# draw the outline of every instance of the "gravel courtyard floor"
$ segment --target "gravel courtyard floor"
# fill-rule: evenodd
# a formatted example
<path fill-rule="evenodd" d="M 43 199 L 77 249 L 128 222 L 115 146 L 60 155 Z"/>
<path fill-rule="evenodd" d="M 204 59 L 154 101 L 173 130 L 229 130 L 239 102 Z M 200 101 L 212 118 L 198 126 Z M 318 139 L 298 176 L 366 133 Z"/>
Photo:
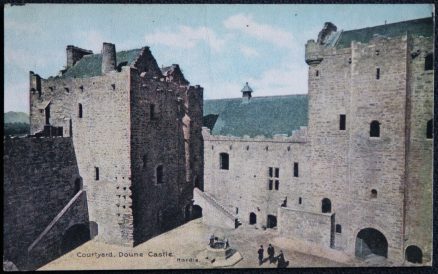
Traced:
<path fill-rule="evenodd" d="M 228 239 L 231 247 L 239 252 L 243 258 L 238 263 L 230 267 L 241 268 L 274 268 L 277 264 L 270 264 L 267 260 L 259 267 L 257 251 L 260 245 L 264 245 L 266 257 L 266 249 L 269 243 L 275 243 L 276 230 L 258 230 L 246 225 L 234 230 L 226 230 L 205 226 L 199 218 L 147 241 L 135 247 L 124 247 L 102 243 L 93 240 L 88 242 L 44 266 L 39 270 L 54 270 L 117 269 L 154 269 L 177 268 L 213 268 L 212 264 L 202 257 L 206 248 L 211 234 Z M 323 258 L 301 253 L 283 246 L 282 248 L 285 258 L 289 263 L 289 267 L 335 267 L 352 266 L 356 263 L 344 264 Z M 280 251 L 279 247 L 273 244 L 276 254 Z"/>

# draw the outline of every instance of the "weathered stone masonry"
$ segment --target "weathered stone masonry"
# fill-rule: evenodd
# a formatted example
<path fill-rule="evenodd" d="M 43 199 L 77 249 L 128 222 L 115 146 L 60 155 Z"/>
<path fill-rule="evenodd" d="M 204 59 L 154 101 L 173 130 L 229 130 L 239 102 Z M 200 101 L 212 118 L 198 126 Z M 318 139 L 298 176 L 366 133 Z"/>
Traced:
<path fill-rule="evenodd" d="M 276 125 L 282 114 L 276 115 L 262 112 L 255 117 L 229 117 L 227 113 L 245 109 L 259 101 L 280 100 L 273 97 L 242 98 L 241 105 L 227 103 L 230 99 L 207 101 L 210 130 L 204 129 L 205 191 L 229 209 L 235 211 L 240 222 L 265 227 L 270 225 L 269 215 L 277 219 L 279 235 L 342 251 L 352 256 L 364 257 L 371 252 L 398 262 L 419 262 L 430 264 L 432 241 L 432 138 L 427 136 L 427 125 L 433 125 L 433 69 L 429 68 L 426 61 L 433 53 L 432 33 L 433 19 L 425 18 L 352 31 L 338 31 L 334 24 L 328 22 L 318 36 L 318 41 L 309 40 L 306 46 L 305 60 L 309 66 L 308 75 L 308 127 L 301 142 L 292 141 L 297 132 L 288 137 L 268 137 L 273 134 L 283 134 L 297 128 L 278 127 L 272 132 L 272 124 Z M 297 114 L 286 112 L 298 106 L 276 106 L 278 113 L 287 113 L 292 120 Z M 229 156 L 229 167 L 226 171 L 220 168 L 222 152 Z M 267 137 L 241 137 L 265 129 Z M 267 185 L 272 180 L 279 181 L 279 189 L 272 189 Z M 278 178 L 270 174 L 269 167 L 280 169 Z M 293 172 L 295 163 L 299 163 L 299 176 L 295 177 Z M 372 241 L 378 239 L 379 244 L 375 245 Z M 307 122 L 302 122 L 301 126 L 307 126 Z"/>

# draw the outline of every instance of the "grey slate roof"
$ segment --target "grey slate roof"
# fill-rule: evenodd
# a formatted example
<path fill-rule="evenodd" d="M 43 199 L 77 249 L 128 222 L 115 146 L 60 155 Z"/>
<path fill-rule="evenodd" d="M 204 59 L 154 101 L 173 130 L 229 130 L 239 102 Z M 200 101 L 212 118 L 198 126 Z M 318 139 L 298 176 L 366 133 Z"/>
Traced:
<path fill-rule="evenodd" d="M 432 37 L 433 33 L 433 25 L 434 25 L 432 17 L 425 18 L 406 21 L 366 28 L 346 31 L 342 32 L 336 43 L 336 48 L 341 48 L 350 47 L 352 40 L 359 42 L 366 43 L 371 40 L 375 33 L 376 34 L 388 37 L 395 37 L 404 35 L 407 32 L 413 34 L 417 36 Z"/>
<path fill-rule="evenodd" d="M 81 59 L 73 66 L 66 71 L 61 77 L 72 77 L 77 78 L 90 77 L 102 75 L 101 70 L 102 57 L 101 54 L 93 54 L 91 55 L 86 55 Z M 117 66 L 122 65 L 120 66 L 127 65 L 131 65 L 132 62 L 136 60 L 140 53 L 142 49 L 131 49 L 133 50 L 121 51 L 116 53 Z"/>
<path fill-rule="evenodd" d="M 213 135 L 220 135 L 242 137 L 246 135 L 253 137 L 260 135 L 267 137 L 272 137 L 276 134 L 285 134 L 290 136 L 293 130 L 297 130 L 302 126 L 307 126 L 308 122 L 308 95 L 288 95 L 285 96 L 254 97 L 245 102 L 240 98 L 227 99 L 207 100 L 204 101 L 204 126 L 210 128 Z"/>

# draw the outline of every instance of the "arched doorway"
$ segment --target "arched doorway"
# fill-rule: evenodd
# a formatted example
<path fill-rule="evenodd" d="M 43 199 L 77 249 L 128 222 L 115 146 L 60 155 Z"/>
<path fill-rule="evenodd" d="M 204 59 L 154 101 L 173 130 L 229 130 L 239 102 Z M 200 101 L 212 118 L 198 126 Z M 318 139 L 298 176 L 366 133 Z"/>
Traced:
<path fill-rule="evenodd" d="M 326 198 L 324 198 L 321 203 L 321 207 L 322 213 L 330 213 L 331 211 L 331 203 L 330 199 Z"/>
<path fill-rule="evenodd" d="M 202 217 L 202 208 L 198 205 L 193 205 L 192 210 L 192 219 L 196 219 Z"/>
<path fill-rule="evenodd" d="M 68 252 L 83 244 L 91 239 L 90 234 L 89 226 L 86 224 L 78 224 L 71 226 L 64 234 L 61 244 L 61 250 L 63 254 Z"/>
<path fill-rule="evenodd" d="M 422 259 L 423 255 L 422 250 L 417 246 L 413 245 L 406 247 L 405 256 L 406 260 L 412 263 L 422 263 Z"/>
<path fill-rule="evenodd" d="M 373 254 L 378 256 L 382 256 L 387 258 L 388 248 L 388 243 L 385 236 L 379 231 L 375 229 L 371 228 L 361 229 L 356 238 L 355 255 L 360 258 L 365 258 L 368 256 Z"/>
<path fill-rule="evenodd" d="M 267 228 L 273 228 L 277 226 L 277 220 L 276 216 L 272 215 L 268 215 L 267 218 Z"/>
<path fill-rule="evenodd" d="M 255 213 L 251 212 L 249 216 L 249 223 L 250 225 L 258 223 L 257 222 L 257 217 Z"/>

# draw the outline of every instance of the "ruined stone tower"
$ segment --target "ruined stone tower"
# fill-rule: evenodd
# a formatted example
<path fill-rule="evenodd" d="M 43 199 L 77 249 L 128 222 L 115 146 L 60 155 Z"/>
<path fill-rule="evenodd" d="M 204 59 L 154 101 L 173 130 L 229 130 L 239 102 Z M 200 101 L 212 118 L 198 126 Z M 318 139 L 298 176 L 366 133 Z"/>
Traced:
<path fill-rule="evenodd" d="M 90 51 L 71 46 L 67 47 L 67 67 L 57 76 L 44 79 L 30 71 L 30 110 L 31 134 L 43 136 L 63 136 L 72 138 L 79 172 L 87 195 L 91 229 L 97 233 L 97 239 L 110 243 L 133 246 L 190 219 L 194 184 L 202 185 L 203 175 L 202 139 L 201 131 L 202 119 L 203 89 L 199 86 L 190 86 L 177 65 L 170 70 L 160 70 L 148 47 L 120 52 L 116 52 L 114 44 L 104 42 L 101 54 L 94 54 Z"/>

